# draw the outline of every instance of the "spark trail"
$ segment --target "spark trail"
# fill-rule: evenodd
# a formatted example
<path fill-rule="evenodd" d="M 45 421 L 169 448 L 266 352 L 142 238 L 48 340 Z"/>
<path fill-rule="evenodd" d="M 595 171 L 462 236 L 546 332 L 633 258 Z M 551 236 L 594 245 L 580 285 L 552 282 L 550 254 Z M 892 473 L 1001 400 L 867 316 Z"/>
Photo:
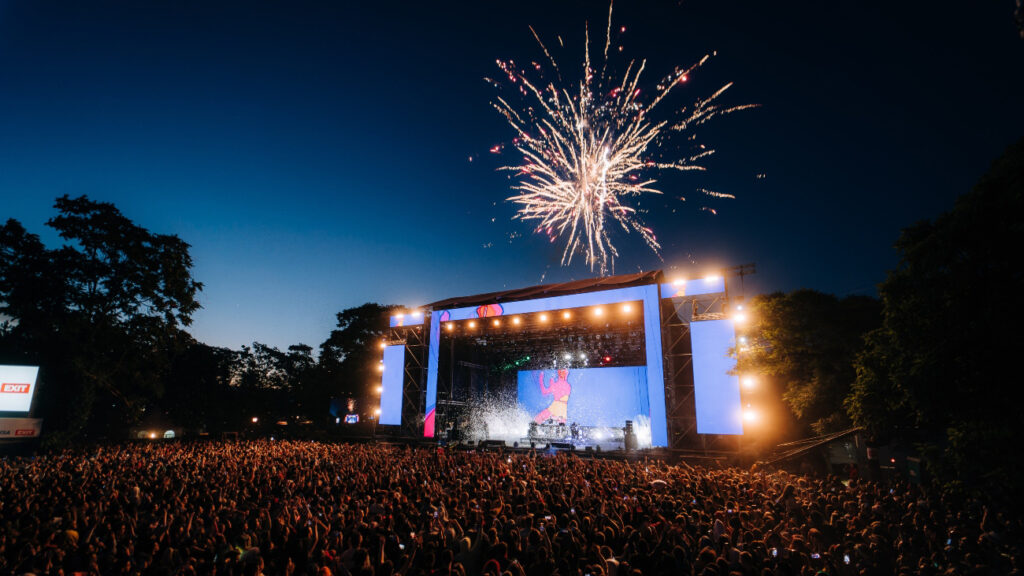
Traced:
<path fill-rule="evenodd" d="M 654 112 L 669 108 L 665 99 L 711 58 L 708 54 L 688 68 L 678 68 L 662 78 L 650 93 L 640 87 L 647 60 L 631 61 L 620 77 L 608 70 L 608 53 L 612 40 L 612 8 L 610 4 L 601 68 L 597 71 L 591 64 L 589 30 L 586 34 L 582 77 L 575 83 L 564 83 L 558 63 L 534 29 L 530 30 L 550 64 L 554 80 L 544 80 L 546 67 L 533 61 L 525 68 L 510 60 L 497 60 L 504 81 L 489 80 L 496 88 L 511 87 L 513 96 L 498 95 L 492 105 L 504 116 L 517 134 L 512 143 L 522 156 L 521 163 L 501 168 L 516 174 L 515 194 L 507 199 L 518 205 L 515 219 L 536 222 L 536 232 L 546 234 L 552 243 L 560 239 L 565 242 L 561 265 L 570 265 L 575 254 L 583 254 L 590 269 L 604 275 L 613 270 L 618 252 L 609 233 L 609 225 L 618 225 L 627 232 L 637 232 L 656 254 L 661 249 L 653 230 L 644 224 L 630 200 L 645 194 L 663 194 L 654 176 L 660 171 L 704 170 L 699 162 L 715 152 L 696 142 L 692 130 L 717 116 L 756 106 L 750 105 L 723 107 L 717 101 L 733 84 L 727 83 L 709 96 L 659 118 Z M 670 142 L 680 139 L 688 143 L 690 152 L 672 155 Z M 729 195 L 698 188 L 704 194 L 721 198 Z"/>

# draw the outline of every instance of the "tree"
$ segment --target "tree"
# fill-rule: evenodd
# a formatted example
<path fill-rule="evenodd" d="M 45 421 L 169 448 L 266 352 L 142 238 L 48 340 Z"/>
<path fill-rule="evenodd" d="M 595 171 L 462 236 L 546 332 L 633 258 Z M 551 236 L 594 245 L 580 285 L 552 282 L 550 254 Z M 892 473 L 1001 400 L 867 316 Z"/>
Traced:
<path fill-rule="evenodd" d="M 199 307 L 196 296 L 203 286 L 192 278 L 189 245 L 175 236 L 154 234 L 128 220 L 113 204 L 65 196 L 56 199 L 58 215 L 46 222 L 66 242 L 57 249 L 47 249 L 36 235 L 29 234 L 19 222 L 10 219 L 0 232 L 0 313 L 6 317 L 2 335 L 6 355 L 40 363 L 49 386 L 39 400 L 51 431 L 64 426 L 63 432 L 48 436 L 60 442 L 93 425 L 93 431 L 102 431 L 103 425 L 136 420 L 149 398 L 161 395 L 162 376 L 172 351 L 188 340 L 183 328 L 191 324 L 191 316 Z"/>
<path fill-rule="evenodd" d="M 802 425 L 819 434 L 842 429 L 850 425 L 843 408 L 843 402 L 855 378 L 853 363 L 855 356 L 862 349 L 862 336 L 880 324 L 880 303 L 871 297 L 855 296 L 840 299 L 832 295 L 806 289 L 787 293 L 775 293 L 753 298 L 748 306 L 751 318 L 748 333 L 749 346 L 739 355 L 738 370 L 744 374 L 753 374 L 781 389 L 784 402 Z"/>
<path fill-rule="evenodd" d="M 399 307 L 392 305 L 384 306 L 374 303 L 367 303 L 358 307 L 346 309 L 337 314 L 337 327 L 321 345 L 320 364 L 325 379 L 333 389 L 333 395 L 338 396 L 342 394 L 365 397 L 369 396 L 370 383 L 379 379 L 379 374 L 376 370 L 376 365 L 380 355 L 379 343 L 386 335 L 389 329 L 389 314 Z"/>
<path fill-rule="evenodd" d="M 901 254 L 900 263 L 880 287 L 884 310 L 882 326 L 870 335 L 868 348 L 856 359 L 857 379 L 847 405 L 853 419 L 880 436 L 917 440 L 932 456 L 928 462 L 941 477 L 958 479 L 984 487 L 1005 487 L 1020 480 L 1021 464 L 1005 452 L 1021 439 L 1022 423 L 1010 401 L 1020 380 L 1010 375 L 1013 357 L 1022 349 L 1020 296 L 1024 287 L 1024 270 L 1020 265 L 1020 246 L 1024 245 L 1024 138 L 1008 149 L 971 191 L 958 199 L 953 209 L 931 222 L 922 222 L 903 231 L 896 245 Z"/>

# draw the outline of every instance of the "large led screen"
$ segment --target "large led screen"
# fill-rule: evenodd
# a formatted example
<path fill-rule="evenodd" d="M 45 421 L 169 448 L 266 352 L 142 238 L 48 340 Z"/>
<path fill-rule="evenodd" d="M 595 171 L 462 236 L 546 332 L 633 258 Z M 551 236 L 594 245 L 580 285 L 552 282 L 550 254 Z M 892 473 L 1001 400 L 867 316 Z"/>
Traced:
<path fill-rule="evenodd" d="M 600 427 L 623 427 L 626 420 L 635 421 L 648 417 L 650 411 L 646 366 L 590 368 L 518 371 L 518 402 L 534 422 L 541 424 L 551 421 L 558 423 L 575 423 L 581 426 Z"/>
<path fill-rule="evenodd" d="M 738 376 L 733 373 L 737 362 L 730 352 L 735 346 L 735 331 L 732 319 L 694 322 L 690 324 L 692 343 L 692 362 L 694 374 L 695 402 L 698 434 L 743 434 L 742 409 Z"/>
<path fill-rule="evenodd" d="M 380 408 L 379 423 L 386 425 L 401 425 L 401 420 L 405 350 L 405 346 L 400 344 L 385 346 L 383 358 L 383 370 L 380 400 Z"/>
<path fill-rule="evenodd" d="M 0 365 L 0 412 L 9 412 L 26 413 L 30 411 L 35 390 L 39 367 L 35 366 L 24 366 Z"/>

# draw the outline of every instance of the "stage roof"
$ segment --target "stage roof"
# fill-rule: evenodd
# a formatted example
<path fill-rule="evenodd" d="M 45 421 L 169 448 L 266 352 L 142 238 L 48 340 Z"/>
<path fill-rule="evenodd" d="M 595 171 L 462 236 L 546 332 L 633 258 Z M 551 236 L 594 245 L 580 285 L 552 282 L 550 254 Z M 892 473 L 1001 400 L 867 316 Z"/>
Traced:
<path fill-rule="evenodd" d="M 573 281 L 555 284 L 543 285 L 475 295 L 455 297 L 428 304 L 429 309 L 440 310 L 514 301 L 527 300 L 536 298 L 549 297 L 660 283 L 663 282 L 663 273 L 659 270 L 647 272 Z"/>

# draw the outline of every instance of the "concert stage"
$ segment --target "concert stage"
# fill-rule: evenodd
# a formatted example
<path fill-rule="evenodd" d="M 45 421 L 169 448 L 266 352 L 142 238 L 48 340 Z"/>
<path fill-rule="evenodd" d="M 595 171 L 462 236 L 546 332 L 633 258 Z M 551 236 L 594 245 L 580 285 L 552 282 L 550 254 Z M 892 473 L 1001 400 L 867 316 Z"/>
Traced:
<path fill-rule="evenodd" d="M 442 442 L 502 441 L 508 446 L 549 445 L 607 450 L 679 446 L 703 437 L 743 434 L 739 380 L 734 373 L 735 332 L 723 276 L 667 283 L 660 271 L 557 284 L 445 300 L 392 317 L 389 337 L 382 345 L 382 387 L 379 424 Z"/>

